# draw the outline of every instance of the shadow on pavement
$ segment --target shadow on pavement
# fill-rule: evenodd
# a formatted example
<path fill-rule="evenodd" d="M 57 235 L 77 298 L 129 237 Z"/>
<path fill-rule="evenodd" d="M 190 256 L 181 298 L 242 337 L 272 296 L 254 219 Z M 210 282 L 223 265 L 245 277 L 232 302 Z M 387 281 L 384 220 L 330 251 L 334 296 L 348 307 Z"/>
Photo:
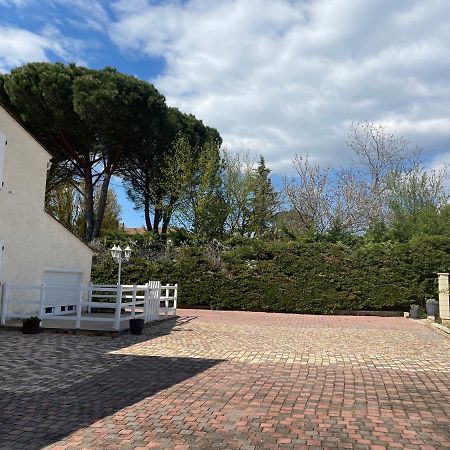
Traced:
<path fill-rule="evenodd" d="M 89 337 L 90 347 L 86 347 L 87 358 L 78 365 L 75 356 L 80 350 L 74 349 L 72 355 L 62 352 L 57 348 L 64 336 L 52 339 L 54 335 L 41 335 L 33 341 L 17 333 L 13 348 L 9 352 L 2 354 L 10 357 L 2 369 L 10 372 L 14 372 L 14 364 L 20 364 L 20 347 L 25 345 L 29 346 L 23 358 L 22 365 L 29 369 L 30 376 L 17 382 L 17 389 L 12 382 L 0 384 L 0 449 L 39 449 L 63 439 L 71 433 L 82 428 L 88 427 L 93 423 L 188 379 L 220 363 L 219 359 L 180 358 L 111 354 L 112 351 L 161 336 L 169 334 L 174 326 L 189 323 L 187 319 L 166 321 L 146 328 L 142 336 L 128 336 L 98 341 L 96 337 Z M 36 353 L 36 359 L 29 356 L 42 350 L 42 342 L 47 350 L 47 358 L 41 358 L 41 353 Z M 40 382 L 33 387 L 34 375 L 40 377 Z M 16 346 L 19 352 L 15 360 L 12 356 Z M 94 371 L 94 361 L 99 364 Z M 77 381 L 77 370 L 81 381 Z M 75 341 L 71 340 L 67 345 Z"/>
<path fill-rule="evenodd" d="M 22 393 L 2 392 L 0 415 L 0 448 L 5 449 L 10 448 L 39 449 L 62 439 L 76 430 L 87 427 L 96 421 L 127 407 L 196 375 L 218 364 L 221 360 L 209 360 L 189 358 L 172 358 L 114 355 L 111 362 L 114 366 L 108 370 L 84 381 L 61 389 L 56 389 L 45 392 Z"/>

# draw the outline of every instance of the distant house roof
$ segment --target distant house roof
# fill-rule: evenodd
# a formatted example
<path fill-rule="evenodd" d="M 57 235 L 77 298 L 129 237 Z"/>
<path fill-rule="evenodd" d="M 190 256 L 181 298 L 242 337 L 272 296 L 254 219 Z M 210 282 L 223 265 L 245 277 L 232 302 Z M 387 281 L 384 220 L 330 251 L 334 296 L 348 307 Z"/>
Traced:
<path fill-rule="evenodd" d="M 149 232 L 147 230 L 145 227 L 141 227 L 131 228 L 124 227 L 124 232 L 129 235 L 143 235 Z M 162 229 L 161 226 L 158 230 L 159 233 L 162 233 Z M 173 231 L 173 228 L 168 228 L 167 232 L 168 231 Z"/>
<path fill-rule="evenodd" d="M 142 235 L 147 233 L 147 232 L 146 228 L 141 227 L 139 228 L 124 228 L 124 232 L 127 234 L 132 235 Z"/>

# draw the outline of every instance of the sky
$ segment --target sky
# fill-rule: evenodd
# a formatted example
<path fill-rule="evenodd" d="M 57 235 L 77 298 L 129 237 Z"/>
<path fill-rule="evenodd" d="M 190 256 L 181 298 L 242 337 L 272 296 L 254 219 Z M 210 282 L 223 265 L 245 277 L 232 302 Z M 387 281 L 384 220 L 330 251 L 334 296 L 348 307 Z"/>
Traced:
<path fill-rule="evenodd" d="M 153 83 L 172 105 L 203 120 L 205 124 L 217 128 L 224 139 L 224 146 L 232 152 L 247 151 L 254 157 L 263 155 L 275 178 L 292 172 L 292 159 L 297 154 L 309 154 L 311 160 L 327 166 L 342 166 L 352 161 L 346 143 L 346 137 L 350 123 L 368 120 L 385 125 L 389 130 L 404 137 L 414 146 L 421 145 L 427 166 L 431 169 L 450 163 L 450 0 L 132 0 L 0 0 L 0 73 L 32 61 L 54 61 L 73 62 L 93 68 L 110 66 Z M 142 214 L 135 212 L 126 199 L 119 180 L 114 180 L 123 211 L 123 220 L 127 226 L 142 226 Z"/>

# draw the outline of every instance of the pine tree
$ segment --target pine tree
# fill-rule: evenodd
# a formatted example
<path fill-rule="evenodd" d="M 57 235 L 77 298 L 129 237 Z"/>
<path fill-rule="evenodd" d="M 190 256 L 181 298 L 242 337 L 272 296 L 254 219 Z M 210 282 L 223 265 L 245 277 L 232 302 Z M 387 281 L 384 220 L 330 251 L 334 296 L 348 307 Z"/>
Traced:
<path fill-rule="evenodd" d="M 266 166 L 263 156 L 261 156 L 258 165 L 254 171 L 253 180 L 253 196 L 251 200 L 251 229 L 257 237 L 262 235 L 273 226 L 274 218 L 279 205 L 278 196 L 274 189 L 269 176 L 271 171 Z"/>

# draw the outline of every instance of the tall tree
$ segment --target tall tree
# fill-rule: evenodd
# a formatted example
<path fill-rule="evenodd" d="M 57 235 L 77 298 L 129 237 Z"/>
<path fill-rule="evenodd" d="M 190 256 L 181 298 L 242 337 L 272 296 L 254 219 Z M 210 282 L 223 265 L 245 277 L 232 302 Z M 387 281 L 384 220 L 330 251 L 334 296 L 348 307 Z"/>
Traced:
<path fill-rule="evenodd" d="M 446 169 L 429 171 L 417 164 L 416 164 L 406 172 L 395 171 L 391 174 L 388 181 L 389 211 L 388 220 L 394 237 L 399 240 L 406 241 L 416 234 L 450 234 L 450 223 L 448 219 L 450 210 L 448 202 L 449 198 L 445 191 L 444 180 L 447 173 Z"/>
<path fill-rule="evenodd" d="M 99 236 L 104 215 L 110 178 L 120 170 L 125 155 L 131 154 L 143 141 L 150 142 L 155 140 L 155 130 L 165 110 L 165 100 L 152 85 L 132 77 L 118 73 L 115 69 L 107 68 L 97 71 L 70 64 L 31 63 L 14 70 L 3 78 L 3 91 L 11 111 L 41 142 L 53 155 L 57 167 L 64 167 L 62 180 L 72 177 L 83 181 L 86 229 L 85 239 L 89 241 Z M 94 191 L 100 186 L 100 195 L 97 207 L 94 200 Z"/>
<path fill-rule="evenodd" d="M 416 147 L 411 147 L 405 139 L 392 133 L 384 125 L 366 121 L 350 125 L 348 133 L 348 139 L 347 143 L 354 156 L 353 167 L 338 172 L 338 188 L 341 194 L 341 203 L 346 215 L 353 213 L 353 221 L 352 225 L 355 231 L 366 231 L 372 224 L 385 220 L 388 209 L 389 180 L 392 173 L 398 173 L 408 171 L 417 163 L 420 153 L 420 149 Z"/>
<path fill-rule="evenodd" d="M 278 196 L 274 190 L 272 183 L 269 176 L 271 171 L 267 167 L 263 156 L 261 156 L 258 165 L 254 171 L 253 178 L 253 195 L 251 201 L 251 217 L 250 228 L 256 235 L 261 236 L 273 225 L 275 215 L 279 206 Z"/>
<path fill-rule="evenodd" d="M 228 211 L 224 196 L 222 182 L 222 162 L 220 154 L 220 148 L 213 141 L 207 141 L 202 147 L 198 155 L 192 152 L 185 152 L 184 159 L 179 159 L 180 175 L 184 179 L 181 193 L 179 210 L 177 216 L 184 225 L 199 236 L 209 238 L 221 236 L 224 232 L 225 222 Z"/>
<path fill-rule="evenodd" d="M 404 139 L 389 132 L 386 127 L 369 122 L 352 124 L 349 130 L 348 144 L 353 155 L 353 163 L 351 167 L 334 170 L 311 164 L 308 157 L 298 156 L 292 161 L 298 177 L 285 180 L 283 190 L 292 211 L 305 229 L 325 232 L 331 229 L 338 230 L 344 234 L 348 232 L 362 234 L 377 224 L 387 220 L 389 212 L 389 198 L 390 192 L 389 181 L 393 173 L 408 173 L 418 163 L 419 149 L 410 147 Z"/>
<path fill-rule="evenodd" d="M 320 233 L 326 231 L 333 221 L 333 193 L 331 187 L 331 174 L 329 168 L 323 168 L 316 164 L 312 164 L 308 156 L 297 155 L 292 162 L 297 176 L 284 179 L 283 191 L 289 206 L 299 224 L 296 228 Z M 290 216 L 291 221 L 294 218 Z"/>
<path fill-rule="evenodd" d="M 145 142 L 127 161 L 123 173 L 129 199 L 134 203 L 136 209 L 143 209 L 147 229 L 158 234 L 162 222 L 162 233 L 165 234 L 173 214 L 180 203 L 181 185 L 186 182 L 186 171 L 195 169 L 187 167 L 190 164 L 194 165 L 200 154 L 202 147 L 208 142 L 220 147 L 221 139 L 217 130 L 206 126 L 193 116 L 184 114 L 175 108 L 168 108 L 165 119 L 161 124 L 157 137 L 150 149 Z"/>
<path fill-rule="evenodd" d="M 239 153 L 232 155 L 224 150 L 223 155 L 224 172 L 223 170 L 225 197 L 228 211 L 226 223 L 227 231 L 232 234 L 246 235 L 250 233 L 250 224 L 252 220 L 252 200 L 254 188 L 254 163 L 247 153 Z"/>

